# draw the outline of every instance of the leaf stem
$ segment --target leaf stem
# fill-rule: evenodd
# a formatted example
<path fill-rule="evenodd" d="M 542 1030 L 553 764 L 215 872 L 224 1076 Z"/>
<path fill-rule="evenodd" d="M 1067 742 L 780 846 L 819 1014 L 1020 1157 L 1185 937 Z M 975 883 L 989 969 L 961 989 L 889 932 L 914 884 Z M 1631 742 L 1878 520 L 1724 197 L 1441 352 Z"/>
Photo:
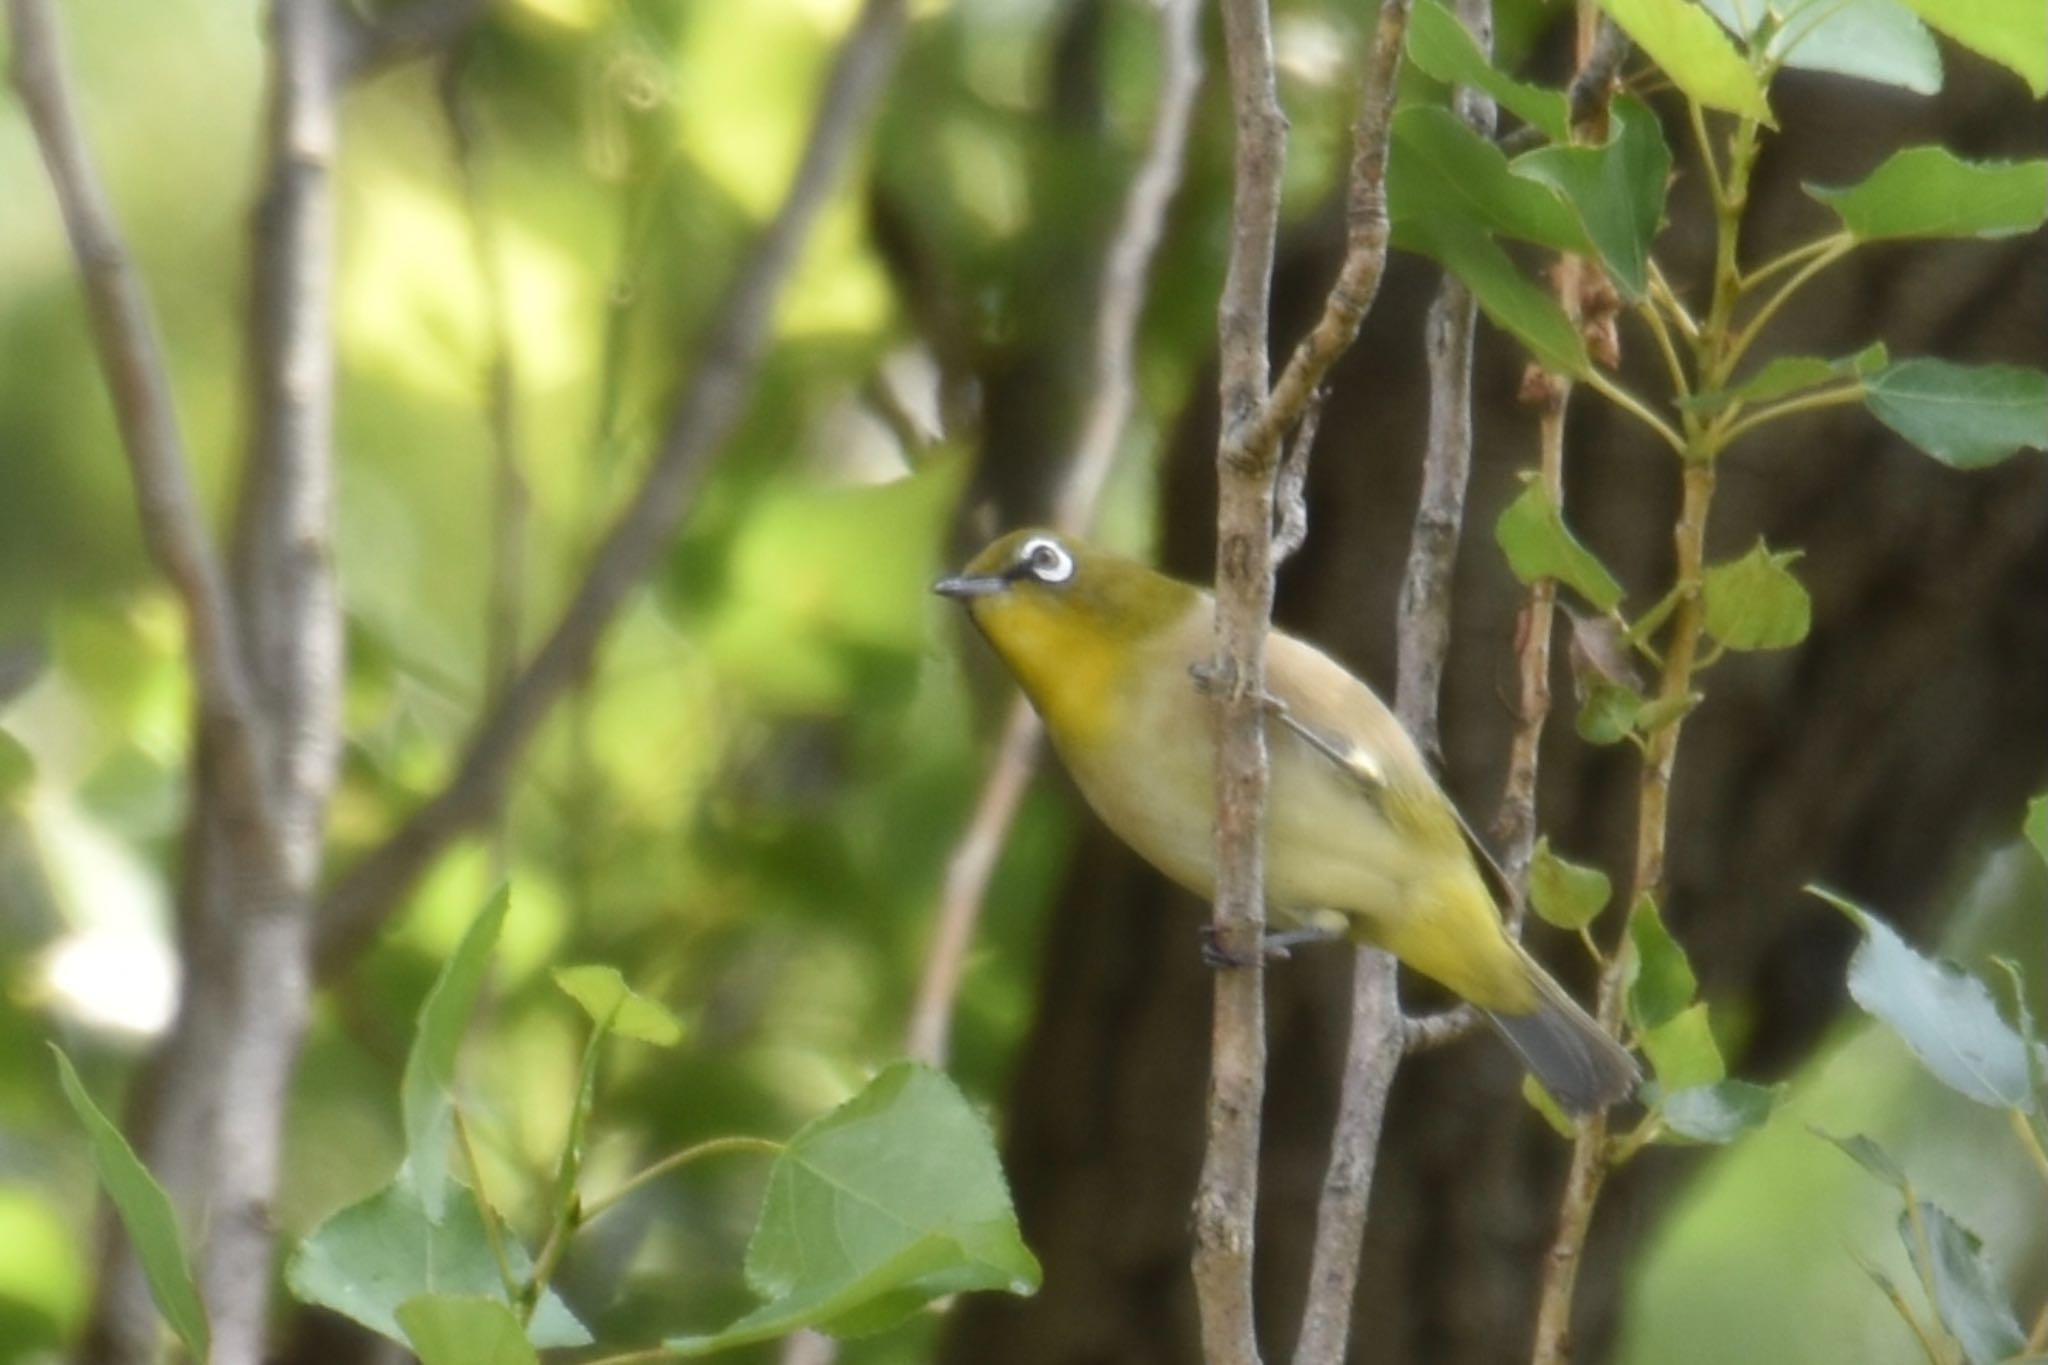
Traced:
<path fill-rule="evenodd" d="M 2027 1114 L 2016 1108 L 2007 1110 L 2010 1123 L 2044 1181 L 2048 1181 L 2048 1153 Z"/>
<path fill-rule="evenodd" d="M 1826 251 L 1839 234 L 1827 234 L 1789 249 L 1741 278 L 1741 285 L 1746 292 L 1755 290 L 1774 276 L 1797 266 Z"/>
<path fill-rule="evenodd" d="M 1823 270 L 1842 259 L 1855 247 L 1856 241 L 1845 232 L 1824 240 L 1827 246 L 1789 278 L 1760 308 L 1735 336 L 1724 353 L 1724 374 L 1729 373 L 1775 314 L 1801 289 Z M 1747 281 L 1737 287 L 1747 288 Z"/>
<path fill-rule="evenodd" d="M 1654 412 L 1641 400 L 1620 386 L 1597 368 L 1590 368 L 1580 381 L 1598 392 L 1616 406 L 1639 420 L 1678 454 L 1684 457 L 1688 451 L 1688 443 L 1680 434 Z"/>
<path fill-rule="evenodd" d="M 494 1258 L 508 1301 L 518 1303 L 521 1290 L 519 1277 L 514 1274 L 506 1249 L 498 1214 L 486 1191 L 482 1170 L 461 1105 L 450 1105 L 454 1132 L 467 1169 L 478 1206 L 485 1236 Z"/>
<path fill-rule="evenodd" d="M 1681 399 L 1690 397 L 1692 392 L 1689 380 L 1676 350 L 1662 314 L 1653 298 L 1646 298 L 1637 305 L 1637 312 L 1650 332 L 1664 361 L 1676 395 Z"/>
<path fill-rule="evenodd" d="M 1860 379 L 1832 388 L 1820 388 L 1760 407 L 1717 432 L 1715 449 L 1724 448 L 1751 431 L 1785 416 L 1800 412 L 1839 406 L 1860 401 L 1865 394 L 1865 384 Z"/>
<path fill-rule="evenodd" d="M 779 1155 L 785 1150 L 785 1144 L 771 1139 L 739 1135 L 710 1139 L 672 1153 L 635 1174 L 609 1193 L 584 1205 L 581 1225 L 585 1227 L 639 1189 L 699 1159 L 740 1152 Z"/>

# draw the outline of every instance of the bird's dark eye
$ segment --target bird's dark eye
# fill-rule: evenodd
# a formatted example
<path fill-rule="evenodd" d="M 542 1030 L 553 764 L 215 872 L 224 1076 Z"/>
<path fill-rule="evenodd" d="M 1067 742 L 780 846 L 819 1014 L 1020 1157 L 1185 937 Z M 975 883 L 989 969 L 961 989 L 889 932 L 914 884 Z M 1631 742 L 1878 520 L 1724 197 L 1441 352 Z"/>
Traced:
<path fill-rule="evenodd" d="M 1035 537 L 1024 544 L 1020 549 L 1018 561 L 1032 578 L 1047 584 L 1063 583 L 1072 577 L 1075 567 L 1071 554 L 1055 541 L 1046 537 Z"/>

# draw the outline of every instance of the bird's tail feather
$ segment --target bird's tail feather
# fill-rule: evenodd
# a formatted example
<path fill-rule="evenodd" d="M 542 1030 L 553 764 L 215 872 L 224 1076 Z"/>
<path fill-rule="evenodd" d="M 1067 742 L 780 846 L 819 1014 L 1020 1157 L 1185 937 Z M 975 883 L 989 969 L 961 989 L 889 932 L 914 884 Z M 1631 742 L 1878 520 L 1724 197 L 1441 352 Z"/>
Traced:
<path fill-rule="evenodd" d="M 1489 1019 L 1538 1080 L 1563 1108 L 1576 1115 L 1603 1109 L 1632 1092 L 1641 1076 L 1632 1056 L 1590 1016 L 1532 959 L 1523 954 L 1531 982 L 1539 1000 L 1534 1012 L 1487 1011 Z"/>

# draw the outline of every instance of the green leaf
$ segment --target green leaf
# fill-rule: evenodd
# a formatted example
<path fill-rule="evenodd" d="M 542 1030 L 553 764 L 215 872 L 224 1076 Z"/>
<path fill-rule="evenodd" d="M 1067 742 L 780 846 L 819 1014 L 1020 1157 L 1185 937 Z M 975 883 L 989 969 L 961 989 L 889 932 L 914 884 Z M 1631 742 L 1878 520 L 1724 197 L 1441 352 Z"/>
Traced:
<path fill-rule="evenodd" d="M 1433 258 L 1470 288 L 1478 305 L 1490 321 L 1520 342 L 1541 365 L 1558 373 L 1577 377 L 1587 372 L 1588 362 L 1582 337 L 1551 293 L 1532 282 L 1483 227 L 1447 217 L 1399 217 L 1392 223 L 1392 245 Z"/>
<path fill-rule="evenodd" d="M 1531 151 L 1512 162 L 1512 173 L 1555 188 L 1572 207 L 1621 293 L 1633 302 L 1647 292 L 1650 247 L 1661 223 L 1672 160 L 1656 116 L 1637 99 L 1622 94 L 1612 101 L 1610 136 L 1603 146 L 1558 146 Z"/>
<path fill-rule="evenodd" d="M 1645 700 L 1632 689 L 1623 685 L 1597 682 L 1588 688 L 1575 719 L 1575 729 L 1581 738 L 1592 744 L 1603 745 L 1618 743 L 1632 731 Z"/>
<path fill-rule="evenodd" d="M 1415 0 L 1407 33 L 1407 52 L 1414 65 L 1436 80 L 1484 91 L 1500 106 L 1557 142 L 1569 141 L 1568 103 L 1563 92 L 1525 84 L 1509 77 L 1493 67 L 1465 26 L 1438 0 Z"/>
<path fill-rule="evenodd" d="M 1662 1023 L 1638 1033 L 1643 1051 L 1650 1061 L 1660 1087 L 1670 1096 L 1723 1081 L 1727 1069 L 1711 1030 L 1707 1005 L 1703 1002 L 1689 1006 Z"/>
<path fill-rule="evenodd" d="M 1851 356 L 1833 359 L 1810 356 L 1781 356 L 1772 359 L 1750 376 L 1729 389 L 1701 393 L 1679 401 L 1679 406 L 1696 411 L 1714 411 L 1734 400 L 1762 402 L 1809 389 L 1839 379 L 1865 376 L 1883 367 L 1889 361 L 1884 343 L 1878 342 Z"/>
<path fill-rule="evenodd" d="M 429 1218 L 414 1183 L 402 1171 L 390 1186 L 326 1219 L 299 1245 L 286 1266 L 286 1285 L 300 1302 L 326 1307 L 403 1345 L 410 1340 L 397 1315 L 401 1306 L 425 1296 L 479 1298 L 510 1306 L 475 1195 L 464 1184 L 447 1182 L 442 1218 Z M 543 1292 L 526 1335 L 535 1347 L 544 1348 L 588 1345 L 593 1339 L 551 1289 Z M 514 1277 L 530 1275 L 532 1263 L 523 1246 L 506 1231 L 505 1250 Z"/>
<path fill-rule="evenodd" d="M 1847 980 L 1852 998 L 1866 1011 L 1886 1023 L 1933 1074 L 1951 1089 L 1982 1104 L 2031 1112 L 2030 1065 L 2024 1040 L 2001 1016 L 1985 984 L 1953 963 L 1921 956 L 1876 915 L 1823 888 L 1809 885 L 1806 890 L 1842 911 L 1863 931 L 1864 940 L 1851 958 Z"/>
<path fill-rule="evenodd" d="M 1913 12 L 1898 0 L 1780 0 L 1768 6 L 1759 0 L 1702 0 L 1731 32 L 1753 47 L 1757 27 L 1767 15 L 1774 21 L 1764 50 L 1770 59 L 1787 67 L 1850 76 L 1922 94 L 1936 94 L 1943 84 L 1943 68 L 1937 44 Z"/>
<path fill-rule="evenodd" d="M 1524 1073 L 1521 1092 L 1524 1099 L 1559 1135 L 1569 1140 L 1578 1137 L 1578 1126 L 1536 1078 L 1533 1074 Z"/>
<path fill-rule="evenodd" d="M 1910 1185 L 1903 1170 L 1875 1140 L 1865 1135 L 1857 1134 L 1844 1137 L 1831 1134 L 1817 1128 L 1809 1128 L 1812 1133 L 1835 1146 L 1870 1173 L 1902 1193 L 1910 1191 Z"/>
<path fill-rule="evenodd" d="M 2035 0 L 1905 0 L 1908 5 L 1933 28 L 1983 56 L 2021 75 L 2037 99 L 2048 94 L 2048 7 Z"/>
<path fill-rule="evenodd" d="M 1757 75 L 1710 14 L 1688 0 L 1600 0 L 1601 7 L 1685 94 L 1696 103 L 1776 126 Z"/>
<path fill-rule="evenodd" d="M 2044 862 L 2048 864 L 2048 793 L 2034 798 L 2028 803 L 2022 826 L 2024 837 Z"/>
<path fill-rule="evenodd" d="M 428 1294 L 408 1300 L 397 1308 L 395 1317 L 422 1365 L 538 1365 L 538 1356 L 511 1308 L 496 1299 Z"/>
<path fill-rule="evenodd" d="M 154 1303 L 197 1361 L 208 1358 L 209 1328 L 204 1307 L 185 1256 L 175 1213 L 167 1195 L 138 1158 L 121 1132 L 91 1100 L 67 1055 L 53 1044 L 61 1088 L 86 1132 L 93 1166 L 138 1254 Z"/>
<path fill-rule="evenodd" d="M 2042 449 L 2048 445 L 2048 373 L 2009 365 L 1966 366 L 1924 357 L 1891 365 L 1867 378 L 1865 406 L 1894 432 L 1943 463 L 1959 469 L 1976 469 L 2000 462 L 2021 448 Z"/>
<path fill-rule="evenodd" d="M 2048 220 L 2048 160 L 1965 162 L 1938 145 L 1924 145 L 1896 151 L 1861 183 L 1851 187 L 1832 188 L 1807 184 L 1807 193 L 1834 210 L 1850 233 L 1862 241 L 1912 238 L 2001 237 L 2032 232 Z"/>
<path fill-rule="evenodd" d="M 1611 881 L 1599 868 L 1573 863 L 1553 853 L 1545 836 L 1539 839 L 1532 854 L 1528 875 L 1531 907 L 1543 921 L 1564 929 L 1575 931 L 1591 923 L 1605 907 L 1611 895 Z"/>
<path fill-rule="evenodd" d="M 937 1297 L 984 1288 L 1029 1295 L 1040 1282 L 1039 1264 L 1022 1242 L 990 1134 L 981 1118 L 945 1075 L 920 1064 L 900 1061 L 884 1069 L 859 1095 L 799 1131 L 776 1160 L 744 1268 L 750 1287 L 769 1302 L 719 1333 L 670 1341 L 669 1348 L 694 1355 L 810 1327 L 844 1336 L 878 1330 Z"/>
<path fill-rule="evenodd" d="M 1898 1224 L 1916 1269 L 1933 1288 L 1936 1307 L 1945 1327 L 1961 1346 L 1970 1365 L 1999 1365 L 2025 1349 L 2025 1335 L 1993 1272 L 1980 1239 L 1935 1203 L 1921 1199 L 1917 1204 L 1920 1227 L 1925 1229 L 1927 1247 L 1922 1247 L 1911 1217 L 1902 1211 Z M 1922 1252 L 1931 1253 L 1932 1265 L 1927 1265 Z"/>
<path fill-rule="evenodd" d="M 1694 1000 L 1698 983 L 1684 951 L 1665 927 L 1653 898 L 1646 894 L 1639 897 L 1632 907 L 1627 928 L 1635 956 L 1628 970 L 1628 1008 L 1630 1020 L 1639 1031 L 1650 1030 L 1674 1018 Z"/>
<path fill-rule="evenodd" d="M 1636 712 L 1633 725 L 1639 733 L 1647 737 L 1691 712 L 1703 699 L 1703 693 L 1689 692 L 1684 694 L 1658 698 L 1647 701 Z"/>
<path fill-rule="evenodd" d="M 1502 151 L 1446 109 L 1416 104 L 1396 113 L 1391 134 L 1387 188 L 1390 218 L 1395 221 L 1418 219 L 1472 223 L 1491 232 L 1563 251 L 1589 252 L 1593 247 L 1569 206 L 1550 187 L 1512 173 Z"/>
<path fill-rule="evenodd" d="M 1617 607 L 1622 597 L 1622 586 L 1591 551 L 1575 538 L 1565 525 L 1560 512 L 1537 479 L 1526 474 L 1524 492 L 1498 517 L 1494 533 L 1514 573 L 1525 584 L 1551 577 L 1570 587 L 1602 614 Z"/>
<path fill-rule="evenodd" d="M 630 989 L 617 969 L 607 965 L 584 965 L 554 969 L 553 978 L 558 987 L 578 1003 L 601 1030 L 660 1046 L 674 1046 L 682 1040 L 684 1031 L 681 1022 L 663 1005 Z"/>
<path fill-rule="evenodd" d="M 1666 1129 L 1682 1137 L 1704 1143 L 1725 1144 L 1762 1125 L 1768 1119 L 1778 1097 L 1778 1089 L 1738 1080 L 1724 1080 L 1709 1084 L 1691 1087 L 1668 1094 L 1658 1106 Z"/>
<path fill-rule="evenodd" d="M 1702 587 L 1705 629 L 1729 650 L 1746 651 L 1781 649 L 1795 645 L 1806 637 L 1811 625 L 1811 601 L 1803 586 L 1788 568 L 1799 552 L 1771 553 L 1760 539 L 1748 554 L 1732 562 L 1707 568 Z"/>
<path fill-rule="evenodd" d="M 401 1080 L 401 1105 L 407 1144 L 407 1170 L 429 1219 L 440 1220 L 448 1177 L 448 1157 L 453 1128 L 453 1086 L 459 1049 L 509 903 L 509 890 L 501 887 L 488 901 L 441 970 L 423 1002 Z"/>

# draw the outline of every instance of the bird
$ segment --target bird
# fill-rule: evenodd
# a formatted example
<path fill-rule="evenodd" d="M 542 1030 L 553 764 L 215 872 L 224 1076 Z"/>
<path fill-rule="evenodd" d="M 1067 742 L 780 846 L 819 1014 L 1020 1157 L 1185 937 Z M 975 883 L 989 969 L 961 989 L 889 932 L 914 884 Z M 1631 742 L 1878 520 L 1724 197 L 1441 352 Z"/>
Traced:
<path fill-rule="evenodd" d="M 1640 1078 L 1635 1061 L 1508 932 L 1499 907 L 1513 898 L 1507 880 L 1436 781 L 1414 740 L 1371 688 L 1313 645 L 1275 628 L 1267 636 L 1264 710 L 1270 769 L 1265 838 L 1265 901 L 1276 944 L 1336 936 L 1380 948 L 1478 1008 L 1560 1106 L 1576 1116 L 1592 1113 L 1632 1093 Z M 1207 668 L 1214 655 L 1215 598 L 1202 589 L 1063 533 L 1028 527 L 1001 536 L 932 590 L 960 602 L 1042 719 L 1052 745 L 1088 804 L 1108 828 L 1167 877 L 1204 899 L 1213 897 L 1215 709 Z"/>

